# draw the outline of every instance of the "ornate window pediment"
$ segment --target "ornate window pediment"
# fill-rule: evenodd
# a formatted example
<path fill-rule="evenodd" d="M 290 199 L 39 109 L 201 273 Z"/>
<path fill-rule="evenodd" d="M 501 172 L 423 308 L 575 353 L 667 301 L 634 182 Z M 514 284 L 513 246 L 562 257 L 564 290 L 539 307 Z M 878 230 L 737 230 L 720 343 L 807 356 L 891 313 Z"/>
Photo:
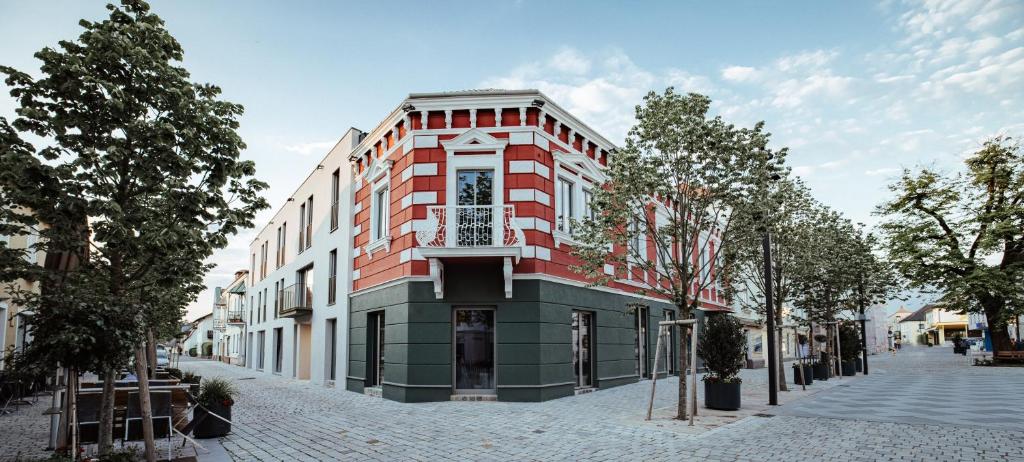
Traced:
<path fill-rule="evenodd" d="M 561 165 L 576 171 L 579 175 L 588 179 L 597 184 L 603 183 L 608 178 L 604 171 L 604 167 L 589 157 L 581 153 L 575 152 L 563 152 L 559 151 L 552 154 L 557 165 Z"/>
<path fill-rule="evenodd" d="M 453 155 L 459 152 L 495 151 L 495 153 L 501 155 L 508 144 L 508 140 L 496 138 L 481 130 L 473 128 L 466 131 L 454 138 L 441 143 L 449 156 Z"/>

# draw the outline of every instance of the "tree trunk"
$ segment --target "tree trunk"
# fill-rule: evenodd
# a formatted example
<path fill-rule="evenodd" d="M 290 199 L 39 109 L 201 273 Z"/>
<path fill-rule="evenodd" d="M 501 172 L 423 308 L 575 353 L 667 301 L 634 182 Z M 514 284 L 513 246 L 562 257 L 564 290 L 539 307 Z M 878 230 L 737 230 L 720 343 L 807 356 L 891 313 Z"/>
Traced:
<path fill-rule="evenodd" d="M 781 331 L 777 334 L 776 343 L 776 354 L 778 369 L 778 386 L 780 391 L 789 391 L 786 382 L 785 368 L 782 353 L 782 348 L 783 336 Z"/>
<path fill-rule="evenodd" d="M 138 378 L 138 389 L 139 393 L 143 435 L 145 448 L 145 458 L 147 462 L 156 462 L 156 453 L 154 431 L 152 421 L 152 410 L 151 406 L 149 382 L 147 372 L 148 367 L 146 349 L 144 345 L 140 345 L 135 349 L 136 371 Z"/>
<path fill-rule="evenodd" d="M 1010 351 L 1015 349 L 1010 338 L 1006 322 L 1002 315 L 1005 305 L 1005 300 L 992 297 L 982 298 L 981 302 L 989 329 L 994 351 Z"/>
<path fill-rule="evenodd" d="M 155 375 L 157 366 L 156 351 L 156 341 L 154 333 L 152 329 L 148 329 L 146 334 L 147 336 L 147 358 L 150 372 L 149 379 L 155 379 L 157 375 Z"/>
<path fill-rule="evenodd" d="M 101 397 L 101 403 L 99 427 L 98 432 L 98 453 L 101 455 L 108 455 L 113 449 L 113 416 L 115 396 L 115 373 L 113 368 L 108 367 L 103 370 L 103 389 Z"/>
<path fill-rule="evenodd" d="M 685 326 L 679 325 L 680 334 L 679 337 L 680 341 L 679 360 L 679 384 L 678 397 L 677 414 L 676 418 L 680 420 L 686 420 L 688 415 L 687 406 L 688 401 L 687 394 L 687 384 L 686 386 L 688 368 L 687 339 L 686 330 Z M 679 306 L 679 312 L 680 314 L 679 319 L 684 319 L 682 315 L 683 311 L 683 307 Z"/>

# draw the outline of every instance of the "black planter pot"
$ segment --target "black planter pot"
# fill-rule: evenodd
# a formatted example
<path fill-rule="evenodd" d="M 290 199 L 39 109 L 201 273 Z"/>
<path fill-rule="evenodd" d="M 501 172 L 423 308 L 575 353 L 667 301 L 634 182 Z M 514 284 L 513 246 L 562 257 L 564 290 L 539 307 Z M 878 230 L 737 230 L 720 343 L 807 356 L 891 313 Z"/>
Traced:
<path fill-rule="evenodd" d="M 842 361 L 841 371 L 843 376 L 856 376 L 856 366 L 854 361 Z"/>
<path fill-rule="evenodd" d="M 193 397 L 197 397 L 199 395 L 200 389 L 200 379 L 199 381 L 198 379 L 193 382 L 189 383 L 189 392 Z"/>
<path fill-rule="evenodd" d="M 733 383 L 725 383 L 708 381 L 704 381 L 705 389 L 704 401 L 707 408 L 719 410 L 739 410 L 741 402 L 741 383 L 737 382 Z"/>
<path fill-rule="evenodd" d="M 863 372 L 863 362 L 862 358 L 858 358 L 854 361 L 856 368 L 856 372 L 860 373 Z"/>
<path fill-rule="evenodd" d="M 231 430 L 231 424 L 208 414 L 208 412 L 202 408 L 196 408 L 194 415 L 196 419 L 202 419 L 195 427 L 193 433 L 196 438 L 214 438 L 227 435 Z M 206 407 L 212 412 L 226 419 L 231 420 L 231 406 L 226 406 L 222 403 L 218 403 Z"/>
<path fill-rule="evenodd" d="M 806 385 L 812 384 L 814 380 L 814 371 L 812 365 L 803 365 L 803 377 L 806 381 Z M 800 368 L 800 364 L 793 364 L 792 366 L 794 379 L 793 382 L 797 385 L 803 385 L 801 382 Z"/>
<path fill-rule="evenodd" d="M 829 368 L 827 363 L 823 362 L 819 362 L 814 364 L 812 368 L 813 370 L 813 380 L 819 380 L 824 381 L 829 379 Z"/>

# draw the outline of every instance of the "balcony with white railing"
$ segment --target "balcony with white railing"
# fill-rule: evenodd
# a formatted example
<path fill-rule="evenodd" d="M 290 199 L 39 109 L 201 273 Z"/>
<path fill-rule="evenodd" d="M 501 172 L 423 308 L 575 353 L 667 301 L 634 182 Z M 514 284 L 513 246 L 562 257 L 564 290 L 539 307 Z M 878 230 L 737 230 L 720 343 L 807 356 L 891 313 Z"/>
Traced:
<path fill-rule="evenodd" d="M 477 257 L 502 259 L 506 283 L 506 295 L 511 297 L 511 284 L 512 264 L 519 261 L 525 247 L 525 238 L 522 229 L 517 225 L 514 205 L 483 205 L 449 206 L 427 206 L 427 215 L 424 220 L 417 222 L 415 229 L 418 251 L 430 263 L 430 275 L 435 284 L 435 293 L 439 299 L 443 297 L 443 265 L 441 260 L 447 258 L 468 258 Z"/>
<path fill-rule="evenodd" d="M 459 256 L 488 255 L 521 257 L 521 250 L 525 243 L 524 235 L 516 222 L 514 205 L 475 205 L 473 206 L 428 206 L 426 219 L 418 223 L 416 234 L 421 253 L 431 254 L 433 249 L 447 249 L 455 251 L 443 255 Z M 488 249 L 511 249 L 509 250 L 496 250 L 489 253 Z"/>

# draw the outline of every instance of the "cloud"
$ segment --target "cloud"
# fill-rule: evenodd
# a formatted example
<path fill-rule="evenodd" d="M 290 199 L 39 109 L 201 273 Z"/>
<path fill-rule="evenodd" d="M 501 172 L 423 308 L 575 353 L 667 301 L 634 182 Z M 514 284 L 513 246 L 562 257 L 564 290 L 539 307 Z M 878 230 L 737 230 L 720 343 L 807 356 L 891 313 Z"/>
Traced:
<path fill-rule="evenodd" d="M 863 173 L 868 176 L 887 176 L 901 171 L 901 168 L 891 167 L 877 168 L 879 169 L 867 170 Z"/>
<path fill-rule="evenodd" d="M 537 88 L 585 122 L 614 142 L 621 142 L 634 122 L 634 106 L 639 104 L 646 93 L 652 90 L 659 91 L 669 86 L 676 86 L 678 91 L 708 93 L 713 89 L 713 84 L 707 77 L 672 68 L 654 72 L 639 67 L 621 50 L 609 50 L 602 53 L 587 55 L 574 48 L 564 47 L 548 58 L 521 64 L 504 75 L 488 77 L 481 81 L 480 87 L 509 88 Z"/>
<path fill-rule="evenodd" d="M 790 72 L 802 69 L 818 69 L 823 67 L 830 63 L 834 58 L 838 56 L 838 52 L 822 50 L 816 50 L 803 52 L 793 55 L 785 56 L 777 60 L 775 64 L 777 69 L 784 72 Z"/>
<path fill-rule="evenodd" d="M 875 74 L 874 78 L 875 82 L 880 83 L 886 84 L 891 83 L 895 83 L 912 80 L 916 77 L 912 74 L 904 75 L 888 75 L 884 73 L 878 73 L 880 74 Z"/>
<path fill-rule="evenodd" d="M 318 142 L 297 143 L 299 144 L 285 145 L 281 147 L 287 151 L 296 153 L 305 156 L 312 154 L 324 154 L 333 147 L 334 147 L 337 141 L 316 141 Z"/>
<path fill-rule="evenodd" d="M 816 74 L 800 79 L 789 79 L 778 84 L 774 89 L 774 95 L 772 101 L 772 105 L 779 108 L 794 108 L 803 104 L 810 97 L 823 97 L 836 98 L 846 95 L 848 89 L 855 79 L 850 77 L 832 75 L 827 73 Z"/>
<path fill-rule="evenodd" d="M 731 66 L 722 70 L 721 75 L 726 80 L 736 82 L 747 82 L 756 80 L 758 76 L 758 72 L 754 67 L 738 66 Z"/>
<path fill-rule="evenodd" d="M 574 74 L 585 74 L 590 70 L 591 64 L 589 60 L 580 54 L 577 50 L 570 48 L 564 48 L 549 59 L 548 64 L 551 68 L 559 71 Z"/>

